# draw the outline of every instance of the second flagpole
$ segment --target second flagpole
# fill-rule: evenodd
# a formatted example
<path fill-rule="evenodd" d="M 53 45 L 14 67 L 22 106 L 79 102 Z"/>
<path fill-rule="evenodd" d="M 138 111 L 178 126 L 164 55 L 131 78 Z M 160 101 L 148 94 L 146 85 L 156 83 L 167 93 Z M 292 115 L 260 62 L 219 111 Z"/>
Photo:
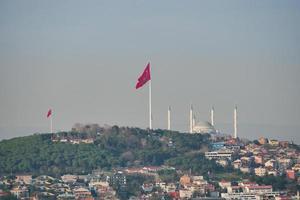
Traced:
<path fill-rule="evenodd" d="M 152 80 L 150 80 L 149 83 L 149 129 L 152 129 L 152 104 L 151 106 L 152 102 L 152 98 L 151 100 L 152 96 L 151 85 Z"/>
<path fill-rule="evenodd" d="M 53 118 L 52 120 L 52 115 L 51 113 L 50 120 L 50 130 L 52 135 L 53 131 L 53 120 L 52 122 Z"/>

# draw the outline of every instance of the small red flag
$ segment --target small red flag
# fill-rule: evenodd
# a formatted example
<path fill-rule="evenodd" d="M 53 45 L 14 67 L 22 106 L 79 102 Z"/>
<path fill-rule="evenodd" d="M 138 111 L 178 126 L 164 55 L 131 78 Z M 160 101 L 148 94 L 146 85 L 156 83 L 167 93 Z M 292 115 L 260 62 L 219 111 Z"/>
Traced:
<path fill-rule="evenodd" d="M 136 85 L 136 89 L 140 88 L 141 87 L 145 84 L 150 80 L 151 80 L 150 69 L 150 63 L 148 63 L 142 74 L 138 79 L 138 81 Z"/>
<path fill-rule="evenodd" d="M 52 110 L 50 108 L 47 113 L 47 118 L 49 118 L 52 114 Z"/>

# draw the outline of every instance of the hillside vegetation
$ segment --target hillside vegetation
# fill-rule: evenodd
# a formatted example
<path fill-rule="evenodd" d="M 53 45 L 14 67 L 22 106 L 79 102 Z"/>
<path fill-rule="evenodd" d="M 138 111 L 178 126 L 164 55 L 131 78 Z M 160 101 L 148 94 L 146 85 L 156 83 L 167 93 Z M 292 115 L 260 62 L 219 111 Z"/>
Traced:
<path fill-rule="evenodd" d="M 150 165 L 162 165 L 164 164 L 176 167 L 183 170 L 192 170 L 201 174 L 205 173 L 209 170 L 222 170 L 213 162 L 206 160 L 201 150 L 208 148 L 209 135 L 193 135 L 175 132 L 161 130 L 149 131 L 136 128 L 121 128 L 114 126 L 97 134 L 69 132 L 63 132 L 56 135 L 58 137 L 78 138 L 91 137 L 95 140 L 93 144 L 76 144 L 57 142 L 52 142 L 53 135 L 49 134 L 40 134 L 0 141 L 0 174 L 19 173 L 49 174 L 58 175 L 65 173 L 87 173 L 94 169 L 100 168 L 107 169 L 123 167 Z"/>

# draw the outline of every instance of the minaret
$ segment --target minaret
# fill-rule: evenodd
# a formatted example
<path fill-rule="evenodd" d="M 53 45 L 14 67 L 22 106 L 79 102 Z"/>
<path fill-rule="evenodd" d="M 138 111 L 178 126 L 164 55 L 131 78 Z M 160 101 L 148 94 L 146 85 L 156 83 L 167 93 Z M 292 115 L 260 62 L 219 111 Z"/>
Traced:
<path fill-rule="evenodd" d="M 196 116 L 197 115 L 193 114 L 193 120 L 192 123 L 193 121 L 192 126 L 194 129 L 196 122 Z"/>
<path fill-rule="evenodd" d="M 191 104 L 190 109 L 190 133 L 193 133 L 193 107 Z"/>
<path fill-rule="evenodd" d="M 169 105 L 168 109 L 168 113 L 167 114 L 168 118 L 167 121 L 168 119 L 167 129 L 170 130 L 171 130 L 171 108 Z"/>
<path fill-rule="evenodd" d="M 211 125 L 214 126 L 214 107 L 212 107 L 211 112 Z"/>
<path fill-rule="evenodd" d="M 235 106 L 234 113 L 234 138 L 237 138 L 237 106 Z"/>

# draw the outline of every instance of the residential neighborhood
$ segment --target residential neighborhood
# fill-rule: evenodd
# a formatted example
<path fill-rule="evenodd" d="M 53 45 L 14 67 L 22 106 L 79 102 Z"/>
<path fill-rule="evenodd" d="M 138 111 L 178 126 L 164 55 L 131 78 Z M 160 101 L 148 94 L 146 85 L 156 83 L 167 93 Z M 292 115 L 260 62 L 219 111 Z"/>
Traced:
<path fill-rule="evenodd" d="M 173 167 L 167 166 L 151 166 L 129 167 L 108 170 L 98 169 L 88 174 L 65 174 L 59 177 L 52 177 L 47 175 L 33 176 L 29 174 L 17 174 L 9 176 L 2 176 L 0 182 L 1 188 L 8 188 L 9 192 L 0 191 L 0 196 L 12 195 L 19 199 L 77 199 L 85 200 L 100 199 L 198 199 L 274 199 L 278 200 L 283 199 L 299 199 L 300 171 L 300 154 L 299 149 L 293 148 L 293 145 L 288 142 L 260 138 L 253 142 L 244 142 L 241 140 L 228 137 L 212 137 L 210 148 L 204 155 L 208 160 L 212 160 L 222 167 L 227 168 L 232 168 L 234 174 L 241 174 L 235 179 L 231 177 L 220 177 L 219 175 L 213 174 L 208 171 L 206 175 L 193 173 L 193 171 L 182 171 Z M 273 188 L 272 183 L 268 184 L 261 184 L 250 179 L 253 177 L 280 177 L 291 181 L 297 187 L 286 190 L 280 190 Z M 171 181 L 163 177 L 165 174 L 175 174 L 178 178 Z M 132 180 L 137 180 L 139 176 L 143 177 L 143 181 L 135 184 L 133 189 Z M 133 190 L 138 191 L 135 193 L 128 191 Z M 53 140 L 53 142 L 65 142 L 61 141 Z M 130 182 L 129 177 L 133 177 Z"/>

